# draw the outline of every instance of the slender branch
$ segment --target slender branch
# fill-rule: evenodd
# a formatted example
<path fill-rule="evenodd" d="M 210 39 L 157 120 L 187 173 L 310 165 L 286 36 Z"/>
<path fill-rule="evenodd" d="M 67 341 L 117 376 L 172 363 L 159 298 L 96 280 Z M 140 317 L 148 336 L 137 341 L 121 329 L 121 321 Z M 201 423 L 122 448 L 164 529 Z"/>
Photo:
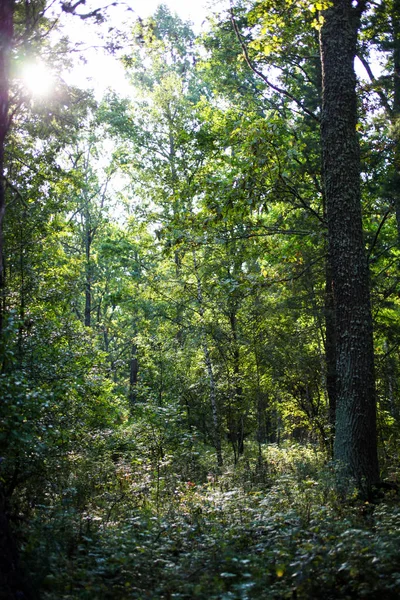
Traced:
<path fill-rule="evenodd" d="M 77 0 L 73 5 L 70 0 L 61 3 L 61 7 L 63 12 L 71 14 L 78 17 L 83 20 L 91 18 L 95 18 L 97 20 L 101 20 L 103 17 L 102 13 L 111 6 L 116 6 L 117 2 L 112 2 L 106 6 L 93 9 L 86 13 L 79 13 L 75 10 L 82 5 L 86 5 L 86 0 Z"/>
<path fill-rule="evenodd" d="M 249 56 L 248 50 L 245 44 L 241 35 L 235 19 L 233 10 L 232 8 L 230 12 L 231 16 L 230 19 L 237 38 L 239 42 L 242 49 L 245 60 L 249 68 L 258 76 L 273 90 L 279 93 L 288 98 L 297 104 L 302 110 L 304 112 L 313 119 L 318 122 L 321 120 L 311 111 L 299 100 L 288 91 L 275 85 L 259 70 L 255 67 L 251 60 Z"/>
<path fill-rule="evenodd" d="M 392 209 L 392 206 L 389 206 L 389 207 L 385 213 L 378 227 L 371 245 L 368 251 L 367 256 L 367 260 L 369 261 L 372 251 L 374 248 L 378 239 L 380 233 L 383 227 L 385 222 L 389 215 Z"/>
<path fill-rule="evenodd" d="M 304 208 L 316 217 L 319 222 L 326 226 L 326 222 L 324 218 L 307 203 L 299 193 L 296 188 L 288 183 L 280 173 L 279 178 L 283 184 L 292 195 L 299 201 L 303 208 Z"/>
<path fill-rule="evenodd" d="M 219 235 L 219 239 L 223 240 L 225 242 L 229 243 L 233 241 L 257 238 L 262 238 L 271 236 L 276 235 L 297 235 L 301 237 L 305 237 L 310 235 L 310 231 L 301 230 L 287 229 L 288 230 L 277 228 L 258 225 L 256 226 L 267 231 L 264 233 L 260 233 L 252 232 L 230 236 Z M 200 242 L 201 245 L 204 242 Z"/>
<path fill-rule="evenodd" d="M 384 360 L 394 352 L 398 351 L 398 344 L 395 344 L 390 348 L 381 356 L 377 357 L 377 361 L 381 363 L 383 363 Z"/>
<path fill-rule="evenodd" d="M 295 281 L 300 279 L 316 264 L 322 261 L 326 257 L 320 256 L 315 259 L 308 262 L 305 266 L 300 272 L 296 274 L 291 276 L 278 279 L 272 279 L 268 281 L 259 283 L 259 288 L 264 288 L 269 287 L 273 285 Z"/>
<path fill-rule="evenodd" d="M 368 1 L 369 0 L 358 0 L 357 5 L 354 7 L 353 8 L 354 13 L 356 14 L 358 18 L 361 18 L 362 15 L 365 11 L 367 7 Z"/>
<path fill-rule="evenodd" d="M 364 68 L 371 82 L 375 85 L 377 84 L 377 80 L 374 75 L 368 62 L 364 56 L 360 53 L 358 53 L 357 56 Z M 373 90 L 377 93 L 381 100 L 384 107 L 391 118 L 393 117 L 393 111 L 390 105 L 387 97 L 384 92 L 380 89 Z"/>
<path fill-rule="evenodd" d="M 16 186 L 13 185 L 7 178 L 8 177 L 3 176 L 4 181 L 5 181 L 7 186 L 15 193 L 17 197 L 22 203 L 26 209 L 29 209 L 29 206 L 25 199 L 21 193 Z M 13 203 L 9 201 L 8 206 L 9 206 Z"/>

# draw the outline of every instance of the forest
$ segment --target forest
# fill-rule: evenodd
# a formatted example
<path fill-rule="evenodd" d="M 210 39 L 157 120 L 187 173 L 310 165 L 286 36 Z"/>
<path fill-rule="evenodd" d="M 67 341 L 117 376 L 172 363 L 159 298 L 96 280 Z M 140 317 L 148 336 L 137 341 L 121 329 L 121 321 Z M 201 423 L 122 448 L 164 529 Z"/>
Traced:
<path fill-rule="evenodd" d="M 138 18 L 134 2 L 87 3 L 83 0 L 0 0 L 0 600 L 302 600 L 399 599 L 400 588 L 400 0 L 236 0 L 213 3 L 201 33 L 162 3 L 150 18 Z M 84 57 L 84 46 L 67 35 L 77 27 L 99 31 L 102 49 L 122 65 L 131 91 L 127 94 L 106 85 L 104 94 L 69 83 L 65 73 Z M 22 74 L 27 64 L 41 64 L 53 78 L 49 93 L 34 94 Z M 44 87 L 44 76 L 37 75 L 37 88 Z"/>

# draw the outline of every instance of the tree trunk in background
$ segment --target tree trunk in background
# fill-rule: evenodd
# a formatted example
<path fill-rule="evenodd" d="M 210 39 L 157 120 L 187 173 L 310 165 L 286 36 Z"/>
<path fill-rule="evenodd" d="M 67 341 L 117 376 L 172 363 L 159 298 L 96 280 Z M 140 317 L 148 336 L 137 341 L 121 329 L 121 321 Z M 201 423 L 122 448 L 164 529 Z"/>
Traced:
<path fill-rule="evenodd" d="M 0 3 L 0 293 L 2 298 L 4 291 L 4 275 L 3 248 L 4 244 L 3 231 L 3 226 L 5 211 L 5 193 L 4 164 L 5 142 L 9 129 L 10 122 L 9 111 L 9 63 L 12 44 L 13 32 L 13 24 L 14 0 L 1 0 Z M 3 301 L 0 304 L 0 334 L 3 329 Z"/>
<path fill-rule="evenodd" d="M 400 110 L 400 0 L 393 0 L 391 15 L 391 19 L 393 30 L 393 99 L 392 126 L 394 130 L 392 134 L 395 142 L 392 189 L 393 199 L 396 216 L 398 242 L 400 245 L 400 132 L 399 128 Z"/>
<path fill-rule="evenodd" d="M 334 458 L 343 463 L 347 473 L 355 478 L 360 488 L 370 490 L 371 486 L 379 481 L 377 448 L 373 337 L 369 287 L 369 276 L 362 232 L 359 143 L 356 131 L 357 117 L 356 78 L 354 70 L 357 36 L 362 10 L 366 3 L 358 2 L 357 8 L 353 7 L 351 0 L 333 0 L 331 7 L 324 12 L 324 21 L 320 36 L 320 47 L 323 76 L 323 101 L 321 123 L 324 183 L 327 207 L 329 252 L 335 301 L 337 385 L 336 429 L 334 447 Z"/>
<path fill-rule="evenodd" d="M 137 388 L 139 367 L 138 363 L 137 354 L 138 350 L 136 344 L 133 344 L 132 346 L 130 364 L 130 378 L 129 397 L 130 403 L 132 408 L 136 404 L 137 400 Z"/>
<path fill-rule="evenodd" d="M 243 390 L 241 384 L 240 353 L 237 330 L 237 311 L 236 307 L 232 307 L 229 313 L 229 319 L 232 337 L 233 379 L 233 400 L 234 414 L 233 419 L 230 425 L 230 436 L 232 444 L 235 450 L 235 464 L 238 458 L 244 453 L 244 418 L 245 420 Z"/>
<path fill-rule="evenodd" d="M 195 250 L 192 251 L 193 262 L 197 286 L 197 298 L 201 323 L 202 344 L 205 362 L 207 370 L 209 386 L 213 425 L 213 439 L 216 453 L 218 468 L 223 466 L 222 448 L 219 413 L 217 403 L 216 388 L 212 362 L 207 342 L 207 336 L 204 323 L 204 306 L 201 282 L 198 270 L 197 260 Z"/>
<path fill-rule="evenodd" d="M 333 284 L 331 273 L 328 260 L 327 259 L 326 270 L 325 305 L 325 353 L 326 375 L 326 386 L 328 398 L 328 414 L 330 430 L 329 441 L 330 450 L 333 454 L 333 443 L 335 432 L 336 411 L 337 401 L 337 387 L 336 380 L 337 376 L 336 367 L 336 335 L 335 312 L 335 308 Z"/>
<path fill-rule="evenodd" d="M 14 0 L 0 0 L 0 7 L 0 296 L 0 335 L 3 330 L 3 314 L 4 274 L 3 251 L 4 242 L 3 233 L 3 226 L 5 211 L 5 181 L 4 164 L 5 142 L 9 129 L 9 63 L 13 34 L 13 22 Z M 6 507 L 5 491 L 0 481 L 0 599 L 5 600 L 15 598 L 18 587 L 18 554 L 9 523 Z"/>
<path fill-rule="evenodd" d="M 85 211 L 85 229 L 84 233 L 85 239 L 84 238 L 85 250 L 85 300 L 84 323 L 86 327 L 91 327 L 92 296 L 92 291 L 91 287 L 92 279 L 91 250 L 92 242 L 93 238 L 90 220 L 90 215 L 87 209 Z"/>

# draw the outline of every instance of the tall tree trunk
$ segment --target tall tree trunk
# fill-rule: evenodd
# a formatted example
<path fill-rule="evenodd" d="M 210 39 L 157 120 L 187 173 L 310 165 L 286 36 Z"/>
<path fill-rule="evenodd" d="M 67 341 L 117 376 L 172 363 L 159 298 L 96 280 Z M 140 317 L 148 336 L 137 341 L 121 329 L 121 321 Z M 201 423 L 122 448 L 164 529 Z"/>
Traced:
<path fill-rule="evenodd" d="M 217 459 L 217 463 L 220 468 L 223 464 L 221 439 L 219 414 L 216 393 L 216 388 L 212 362 L 207 341 L 207 336 L 204 321 L 204 306 L 202 289 L 195 250 L 192 251 L 193 262 L 197 286 L 197 299 L 201 321 L 201 329 L 204 358 L 207 370 L 209 384 L 211 411 L 212 409 L 214 447 L 215 447 Z"/>
<path fill-rule="evenodd" d="M 5 144 L 10 125 L 9 108 L 9 64 L 13 34 L 13 24 L 14 0 L 0 0 L 0 7 L 0 336 L 3 330 L 4 288 L 4 264 L 3 260 L 4 250 L 4 242 L 3 229 L 5 210 L 5 174 L 4 170 Z M 6 496 L 2 482 L 0 481 L 0 597 L 5 600 L 15 598 L 18 587 L 18 554 L 10 526 L 6 509 Z"/>
<path fill-rule="evenodd" d="M 233 444 L 236 444 L 238 457 L 244 453 L 244 421 L 243 390 L 241 384 L 240 359 L 240 352 L 237 331 L 237 311 L 236 307 L 232 307 L 229 313 L 229 319 L 231 328 L 232 338 L 233 371 L 234 412 L 231 435 Z"/>
<path fill-rule="evenodd" d="M 9 107 L 9 65 L 13 34 L 13 26 L 14 0 L 1 0 L 0 3 L 0 292 L 2 300 L 4 292 L 4 242 L 3 227 L 5 211 L 5 190 L 4 167 L 5 143 L 6 137 L 8 133 L 10 124 Z M 0 334 L 3 329 L 3 302 L 0 302 Z"/>
<path fill-rule="evenodd" d="M 333 0 L 331 7 L 324 12 L 324 21 L 320 35 L 320 47 L 323 76 L 323 101 L 321 123 L 324 183 L 327 207 L 329 252 L 335 301 L 337 385 L 336 430 L 334 446 L 334 457 L 344 465 L 346 472 L 357 480 L 359 486 L 368 489 L 379 480 L 377 448 L 373 337 L 369 287 L 369 277 L 362 232 L 359 143 L 356 131 L 357 115 L 356 80 L 354 65 L 357 37 L 361 14 L 367 2 L 358 2 L 357 7 L 353 7 L 352 0 Z"/>
<path fill-rule="evenodd" d="M 89 276 L 87 276 L 85 286 L 85 313 L 84 318 L 86 327 L 91 327 L 91 296 L 92 298 L 91 289 L 91 285 Z"/>
<path fill-rule="evenodd" d="M 135 404 L 136 404 L 137 400 L 137 388 L 139 368 L 138 360 L 137 356 L 138 350 L 137 345 L 134 343 L 132 346 L 130 364 L 130 375 L 129 398 L 132 409 Z"/>
<path fill-rule="evenodd" d="M 329 253 L 328 251 L 325 263 L 325 281 L 324 314 L 325 336 L 324 343 L 326 384 L 326 389 L 328 400 L 329 450 L 333 458 L 333 445 L 335 429 L 337 397 L 336 378 L 336 335 L 335 312 L 335 305 L 331 266 Z M 322 112 L 322 96 L 323 82 L 321 56 L 319 56 L 316 65 L 316 87 L 319 100 L 318 105 Z M 317 190 L 322 192 L 322 202 L 324 221 L 327 222 L 326 199 L 326 194 L 324 188 L 323 157 L 321 149 L 320 164 L 322 190 Z"/>
<path fill-rule="evenodd" d="M 26 301 L 25 279 L 24 246 L 23 236 L 25 223 L 22 222 L 19 233 L 20 238 L 19 251 L 20 280 L 19 307 L 19 316 L 18 339 L 17 347 L 18 349 L 18 364 L 19 368 L 22 368 L 23 354 L 23 339 L 25 324 L 25 299 Z"/>
<path fill-rule="evenodd" d="M 330 449 L 333 453 L 333 443 L 335 431 L 336 412 L 337 400 L 337 386 L 336 381 L 337 377 L 336 368 L 336 334 L 335 311 L 334 292 L 330 266 L 329 265 L 329 260 L 327 260 L 326 267 L 325 307 L 325 353 L 326 375 L 326 387 L 328 398 L 328 414 L 330 430 Z"/>
<path fill-rule="evenodd" d="M 85 257 L 86 261 L 85 268 L 85 301 L 84 322 L 86 327 L 91 327 L 92 296 L 92 291 L 91 287 L 92 279 L 91 251 L 92 239 L 92 233 L 90 223 L 90 216 L 87 210 L 85 212 Z"/>
<path fill-rule="evenodd" d="M 395 143 L 392 188 L 393 199 L 396 216 L 398 242 L 400 245 L 400 134 L 399 130 L 400 112 L 400 0 L 393 0 L 391 15 L 391 19 L 393 31 L 393 101 L 392 121 L 393 133 Z"/>

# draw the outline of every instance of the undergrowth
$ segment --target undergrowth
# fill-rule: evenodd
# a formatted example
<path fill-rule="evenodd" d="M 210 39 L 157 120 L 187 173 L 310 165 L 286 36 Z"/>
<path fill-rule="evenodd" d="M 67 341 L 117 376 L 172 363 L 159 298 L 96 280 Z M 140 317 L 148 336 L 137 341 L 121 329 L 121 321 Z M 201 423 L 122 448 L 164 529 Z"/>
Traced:
<path fill-rule="evenodd" d="M 337 492 L 337 472 L 314 448 L 301 446 L 265 447 L 261 455 L 250 449 L 236 466 L 229 466 L 220 474 L 213 472 L 213 457 L 194 439 L 180 440 L 173 453 L 166 454 L 163 440 L 153 437 L 149 448 L 146 431 L 142 440 L 136 431 L 135 442 L 125 431 L 124 435 L 99 436 L 86 454 L 70 456 L 67 478 L 42 491 L 31 510 L 31 517 L 23 536 L 23 560 L 33 586 L 40 590 L 43 600 L 82 600 L 175 599 L 188 600 L 307 599 L 400 598 L 400 510 L 396 497 L 390 493 L 376 505 L 360 501 L 352 487 Z"/>

